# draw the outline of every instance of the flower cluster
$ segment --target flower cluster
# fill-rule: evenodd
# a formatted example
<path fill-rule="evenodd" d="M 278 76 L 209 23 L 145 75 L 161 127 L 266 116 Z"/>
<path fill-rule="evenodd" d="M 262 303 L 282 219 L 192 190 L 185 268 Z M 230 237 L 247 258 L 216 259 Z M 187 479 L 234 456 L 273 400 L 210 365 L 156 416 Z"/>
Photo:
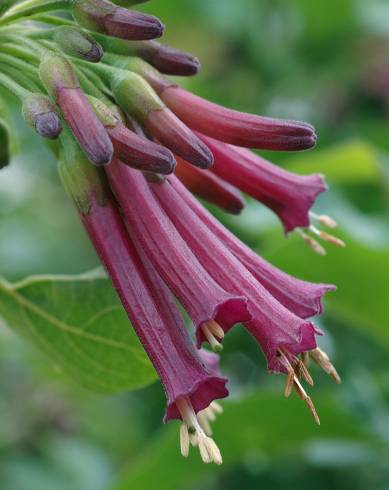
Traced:
<path fill-rule="evenodd" d="M 140 2 L 135 0 L 122 0 L 120 6 L 107 0 L 7 0 L 0 9 L 0 84 L 20 99 L 24 118 L 41 137 L 58 140 L 59 170 L 65 187 L 75 203 L 86 231 L 109 275 L 136 332 L 161 379 L 167 398 L 166 420 L 181 419 L 181 453 L 187 457 L 190 445 L 198 447 L 204 462 L 222 463 L 220 451 L 211 437 L 210 423 L 222 410 L 216 400 L 227 397 L 226 378 L 220 373 L 218 355 L 202 348 L 207 343 L 216 353 L 221 351 L 224 337 L 234 325 L 241 323 L 252 335 L 265 355 L 270 371 L 286 374 L 285 396 L 289 396 L 293 388 L 306 403 L 318 423 L 319 417 L 302 383 L 314 384 L 307 368 L 310 359 L 321 366 L 337 383 L 340 379 L 328 357 L 317 345 L 316 337 L 322 333 L 309 318 L 322 313 L 322 295 L 335 289 L 333 285 L 308 283 L 284 273 L 256 254 L 223 226 L 193 197 L 193 193 L 231 213 L 239 213 L 245 205 L 240 190 L 261 202 L 277 214 L 287 234 L 295 229 L 311 248 L 323 255 L 324 249 L 313 235 L 342 247 L 343 242 L 317 227 L 317 223 L 332 229 L 337 224 L 328 216 L 315 214 L 311 209 L 318 195 L 327 189 L 322 175 L 295 175 L 265 160 L 249 149 L 295 151 L 311 149 L 316 143 L 315 129 L 309 124 L 246 114 L 218 106 L 188 92 L 169 80 L 165 75 L 195 75 L 201 66 L 196 58 L 153 40 L 163 35 L 164 26 L 154 17 L 124 8 Z M 7 124 L 0 118 L 1 166 L 7 162 Z M 183 306 L 194 325 L 195 342 L 188 332 L 175 301 Z"/>

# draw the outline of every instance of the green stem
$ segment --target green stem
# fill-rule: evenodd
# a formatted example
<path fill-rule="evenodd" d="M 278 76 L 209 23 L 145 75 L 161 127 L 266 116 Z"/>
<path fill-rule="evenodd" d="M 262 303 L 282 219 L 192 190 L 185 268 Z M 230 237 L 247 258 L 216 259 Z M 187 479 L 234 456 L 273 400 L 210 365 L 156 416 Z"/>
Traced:
<path fill-rule="evenodd" d="M 69 4 L 69 0 L 28 0 L 16 5 L 9 10 L 0 20 L 0 26 L 5 25 L 16 22 L 20 20 L 24 20 L 29 17 L 42 13 L 50 11 L 63 10 L 68 8 Z"/>
<path fill-rule="evenodd" d="M 35 20 L 43 23 L 52 25 L 57 26 L 74 26 L 75 24 L 74 22 L 68 19 L 47 14 L 39 14 L 33 16 L 33 20 Z"/>
<path fill-rule="evenodd" d="M 1 85 L 11 92 L 17 97 L 21 100 L 25 98 L 26 96 L 30 94 L 30 92 L 24 88 L 11 78 L 4 74 L 5 73 L 0 73 L 0 85 Z"/>

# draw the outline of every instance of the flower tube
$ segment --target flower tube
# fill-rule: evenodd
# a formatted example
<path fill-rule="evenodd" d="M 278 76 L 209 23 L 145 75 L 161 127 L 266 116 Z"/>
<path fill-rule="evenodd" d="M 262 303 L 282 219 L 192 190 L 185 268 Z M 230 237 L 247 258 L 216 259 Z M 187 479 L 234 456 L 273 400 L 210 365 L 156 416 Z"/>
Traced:
<path fill-rule="evenodd" d="M 170 292 L 145 257 L 141 259 L 130 239 L 116 204 L 96 170 L 89 166 L 82 155 L 75 147 L 69 148 L 67 138 L 64 158 L 60 165 L 60 173 L 66 188 L 76 203 L 83 224 L 99 256 L 107 271 L 137 334 L 160 377 L 165 391 L 168 403 L 164 420 L 183 419 L 181 431 L 181 446 L 185 445 L 189 437 L 189 430 L 195 430 L 196 442 L 205 461 L 221 463 L 221 457 L 216 445 L 204 431 L 197 417 L 198 412 L 208 408 L 215 399 L 226 397 L 228 393 L 226 386 L 227 379 L 208 371 L 198 356 L 187 332 Z M 184 456 L 189 448 L 184 448 Z"/>
<path fill-rule="evenodd" d="M 267 161 L 261 157 L 248 150 L 232 146 L 210 138 L 203 136 L 203 140 L 212 151 L 214 156 L 214 164 L 212 168 L 212 172 L 268 207 L 274 211 L 282 222 L 286 233 L 290 232 L 297 227 L 309 227 L 310 223 L 309 213 L 319 194 L 328 190 L 323 176 L 319 174 L 307 175 L 298 175 L 281 168 Z"/>
<path fill-rule="evenodd" d="M 129 226 L 129 231 L 134 242 L 138 248 L 142 249 L 158 272 L 187 311 L 196 328 L 197 341 L 199 345 L 204 338 L 203 330 L 209 327 L 218 328 L 226 333 L 235 323 L 247 321 L 252 318 L 248 311 L 246 298 L 242 294 L 236 295 L 228 293 L 216 283 L 201 265 L 167 216 L 163 211 L 149 188 L 143 175 L 115 159 L 106 169 L 113 190 L 122 208 L 125 219 Z"/>
<path fill-rule="evenodd" d="M 322 299 L 325 293 L 336 290 L 335 285 L 313 283 L 301 280 L 287 274 L 271 264 L 257 254 L 226 228 L 192 196 L 178 180 L 172 177 L 170 182 L 181 197 L 198 217 L 212 232 L 239 260 L 260 283 L 282 304 L 300 318 L 308 318 L 323 312 Z"/>

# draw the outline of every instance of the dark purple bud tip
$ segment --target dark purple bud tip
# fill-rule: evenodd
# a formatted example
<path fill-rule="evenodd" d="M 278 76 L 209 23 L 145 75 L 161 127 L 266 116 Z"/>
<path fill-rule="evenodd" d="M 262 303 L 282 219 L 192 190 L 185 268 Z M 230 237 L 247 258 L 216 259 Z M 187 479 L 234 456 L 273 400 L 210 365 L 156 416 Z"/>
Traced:
<path fill-rule="evenodd" d="M 101 46 L 95 43 L 87 53 L 85 53 L 84 57 L 87 61 L 95 63 L 99 62 L 102 58 L 104 54 L 104 52 Z"/>
<path fill-rule="evenodd" d="M 161 37 L 164 31 L 164 25 L 156 17 L 118 7 L 112 14 L 105 16 L 103 23 L 105 31 L 109 35 L 129 40 L 148 40 Z"/>
<path fill-rule="evenodd" d="M 173 173 L 176 166 L 176 162 L 172 153 L 164 147 L 134 133 L 127 128 L 123 124 L 119 124 L 114 127 L 107 128 L 108 133 L 114 146 L 115 156 L 124 163 L 134 168 L 148 172 L 159 173 L 167 175 Z"/>
<path fill-rule="evenodd" d="M 35 128 L 38 134 L 43 137 L 54 140 L 58 138 L 62 130 L 62 125 L 60 120 L 58 116 L 55 112 L 50 112 L 41 114 L 36 117 L 35 124 Z"/>
<path fill-rule="evenodd" d="M 51 139 L 56 139 L 62 131 L 62 127 L 60 119 L 56 111 L 56 108 L 48 97 L 39 93 L 32 93 L 23 98 L 22 113 L 25 120 L 40 136 Z"/>
<path fill-rule="evenodd" d="M 207 169 L 213 165 L 213 156 L 206 144 L 202 141 L 166 107 L 165 109 L 151 111 L 145 122 L 145 126 L 156 139 L 163 145 L 168 148 L 174 153 L 190 163 L 200 168 Z"/>
<path fill-rule="evenodd" d="M 184 76 L 190 76 L 195 75 L 200 71 L 201 65 L 199 59 L 188 53 L 182 52 L 170 46 L 162 45 L 156 42 L 152 43 L 144 43 L 149 45 L 140 50 L 139 54 L 143 59 L 147 61 L 162 73 L 169 75 Z"/>

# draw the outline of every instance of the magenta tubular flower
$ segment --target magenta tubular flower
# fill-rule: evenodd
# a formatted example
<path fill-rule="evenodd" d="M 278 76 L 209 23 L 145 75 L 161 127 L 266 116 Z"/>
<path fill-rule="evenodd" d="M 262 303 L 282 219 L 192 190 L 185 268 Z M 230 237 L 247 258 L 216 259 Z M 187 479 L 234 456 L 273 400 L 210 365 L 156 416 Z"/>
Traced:
<path fill-rule="evenodd" d="M 130 239 L 117 207 L 111 196 L 107 195 L 103 187 L 99 188 L 99 179 L 92 180 L 89 175 L 89 168 L 86 172 L 82 169 L 84 162 L 77 155 L 72 162 L 65 162 L 60 170 L 66 186 L 72 195 L 75 188 L 77 194 L 74 198 L 77 203 L 82 222 L 119 295 L 125 309 L 144 347 L 159 374 L 164 385 L 168 401 L 165 421 L 181 417 L 175 403 L 181 397 L 189 397 L 196 412 L 205 408 L 215 399 L 227 396 L 228 392 L 225 387 L 226 378 L 210 375 L 203 366 L 193 346 L 171 294 L 150 263 L 140 258 Z"/>
<path fill-rule="evenodd" d="M 143 175 L 118 161 L 114 160 L 106 169 L 113 190 L 122 208 L 132 238 L 137 247 L 142 249 L 158 272 L 187 311 L 195 326 L 198 344 L 204 339 L 203 328 L 211 322 L 216 322 L 226 333 L 235 323 L 247 321 L 252 318 L 247 309 L 247 302 L 243 295 L 235 295 L 228 293 L 213 280 L 201 265 L 161 208 L 149 188 Z"/>
<path fill-rule="evenodd" d="M 285 371 L 285 367 L 279 361 L 278 357 L 280 350 L 285 349 L 293 355 L 317 348 L 315 336 L 319 332 L 313 324 L 296 316 L 275 299 L 249 272 L 240 262 L 206 226 L 200 221 L 196 215 L 174 189 L 168 178 L 163 183 L 149 184 L 164 210 L 208 273 L 231 294 L 244 294 L 248 300 L 248 308 L 252 318 L 251 322 L 246 322 L 245 326 L 259 343 L 267 359 L 269 370 L 274 372 Z"/>
<path fill-rule="evenodd" d="M 297 227 L 308 227 L 310 223 L 309 212 L 319 194 L 328 190 L 323 176 L 319 174 L 308 175 L 298 175 L 287 171 L 269 162 L 248 150 L 232 146 L 210 138 L 203 135 L 204 141 L 212 151 L 214 156 L 214 164 L 212 172 L 270 208 L 276 213 L 282 222 L 286 233 L 290 232 Z"/>
<path fill-rule="evenodd" d="M 171 85 L 161 91 L 160 96 L 169 108 L 184 122 L 191 128 L 216 139 L 238 146 L 270 150 L 284 151 L 305 150 L 313 147 L 316 143 L 316 136 L 314 128 L 310 125 L 302 122 L 274 119 L 240 112 L 223 107 L 205 100 L 177 86 Z"/>
<path fill-rule="evenodd" d="M 111 161 L 113 154 L 113 147 L 110 139 L 103 125 L 95 114 L 87 98 L 81 90 L 76 76 L 70 64 L 67 60 L 56 53 L 50 53 L 42 58 L 39 70 L 41 79 L 47 90 L 51 94 L 61 110 L 64 118 L 89 160 L 96 165 L 104 165 Z"/>
<path fill-rule="evenodd" d="M 111 36 L 131 40 L 146 40 L 158 38 L 163 34 L 164 26 L 156 17 L 123 8 L 107 0 L 72 0 L 73 14 L 78 23 L 90 30 L 107 34 Z"/>
<path fill-rule="evenodd" d="M 197 350 L 197 353 L 201 361 L 205 366 L 208 372 L 214 375 L 218 376 L 222 376 L 220 369 L 220 356 L 213 352 L 207 350 L 203 348 Z"/>
<path fill-rule="evenodd" d="M 199 169 L 178 158 L 176 163 L 178 163 L 175 174 L 188 190 L 199 197 L 217 206 L 221 209 L 232 214 L 239 214 L 243 209 L 245 204 L 241 194 L 236 188 L 213 173 Z"/>
<path fill-rule="evenodd" d="M 260 283 L 283 305 L 297 316 L 304 319 L 320 314 L 323 310 L 322 299 L 325 293 L 336 289 L 334 285 L 324 284 L 317 284 L 301 280 L 287 274 L 271 264 L 258 255 L 226 228 L 191 195 L 177 179 L 171 177 L 170 182 L 181 197 L 197 216 L 209 229 L 239 260 Z"/>

